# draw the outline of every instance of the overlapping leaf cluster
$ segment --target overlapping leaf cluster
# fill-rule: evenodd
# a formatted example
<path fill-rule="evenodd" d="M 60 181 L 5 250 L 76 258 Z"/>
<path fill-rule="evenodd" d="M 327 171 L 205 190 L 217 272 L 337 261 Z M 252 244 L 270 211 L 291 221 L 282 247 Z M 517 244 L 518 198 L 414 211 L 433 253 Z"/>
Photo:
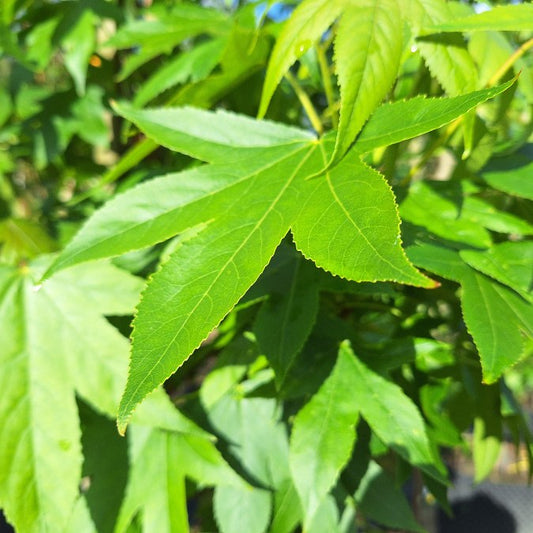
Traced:
<path fill-rule="evenodd" d="M 476 481 L 488 476 L 497 459 L 505 426 L 527 449 L 532 474 L 533 443 L 517 394 L 505 379 L 533 350 L 533 224 L 529 111 L 533 72 L 527 52 L 533 45 L 533 9 L 529 4 L 502 6 L 477 14 L 470 5 L 439 0 L 307 0 L 284 3 L 236 2 L 234 7 L 204 7 L 201 2 L 155 2 L 142 8 L 99 0 L 84 3 L 10 0 L 1 13 L 0 63 L 10 82 L 0 85 L 1 146 L 0 297 L 1 337 L 0 376 L 0 506 L 17 531 L 186 531 L 194 527 L 226 533 L 350 532 L 365 521 L 410 531 L 422 531 L 400 486 L 411 476 L 419 479 L 445 509 L 448 480 L 439 447 L 465 446 L 464 433 L 471 430 Z"/>

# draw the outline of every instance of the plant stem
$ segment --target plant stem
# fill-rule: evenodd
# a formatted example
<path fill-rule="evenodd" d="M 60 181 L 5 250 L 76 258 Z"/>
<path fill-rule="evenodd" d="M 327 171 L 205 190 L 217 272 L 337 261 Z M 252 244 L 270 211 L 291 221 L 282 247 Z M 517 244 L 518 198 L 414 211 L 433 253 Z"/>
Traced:
<path fill-rule="evenodd" d="M 338 112 L 335 105 L 335 100 L 332 82 L 331 79 L 331 71 L 327 59 L 324 48 L 321 44 L 317 44 L 316 47 L 317 56 L 322 78 L 327 101 L 331 114 L 332 125 L 335 130 L 338 126 Z"/>
<path fill-rule="evenodd" d="M 285 77 L 295 92 L 311 123 L 316 132 L 320 135 L 324 134 L 323 133 L 323 126 L 321 121 L 308 95 L 302 88 L 296 79 L 291 72 L 287 72 Z"/>
<path fill-rule="evenodd" d="M 506 60 L 489 80 L 486 85 L 489 87 L 497 83 L 502 76 L 509 70 L 520 57 L 524 55 L 527 50 L 533 48 L 533 38 L 524 43 L 512 54 Z"/>

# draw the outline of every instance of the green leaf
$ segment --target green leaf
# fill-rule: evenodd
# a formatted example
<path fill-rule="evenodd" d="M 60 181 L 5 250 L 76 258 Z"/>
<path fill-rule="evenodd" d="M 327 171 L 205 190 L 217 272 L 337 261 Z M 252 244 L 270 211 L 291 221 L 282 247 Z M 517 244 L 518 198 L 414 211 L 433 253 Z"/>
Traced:
<path fill-rule="evenodd" d="M 471 91 L 476 88 L 477 70 L 472 58 L 467 51 L 465 42 L 460 34 L 451 34 L 446 36 L 417 38 L 416 45 L 430 71 L 449 95 L 454 96 Z M 441 23 L 445 23 L 454 18 L 450 6 L 443 0 L 401 0 L 404 6 L 408 21 L 415 35 L 420 35 L 423 28 Z"/>
<path fill-rule="evenodd" d="M 134 426 L 131 433 L 130 458 L 130 472 L 126 493 L 114 531 L 118 533 L 125 532 L 136 514 L 142 510 L 143 531 L 188 531 L 187 511 L 184 478 L 189 476 L 200 484 L 210 486 L 219 484 L 237 487 L 246 486 L 245 482 L 240 479 L 226 463 L 212 442 L 204 437 L 157 429 Z"/>
<path fill-rule="evenodd" d="M 352 355 L 345 350 L 340 350 L 336 364 L 332 372 L 317 392 L 295 418 L 290 444 L 290 467 L 294 483 L 299 495 L 305 517 L 305 529 L 310 525 L 316 512 L 348 461 L 356 438 L 355 429 L 358 419 L 359 406 L 352 399 L 354 385 L 353 378 Z"/>
<path fill-rule="evenodd" d="M 61 45 L 64 51 L 64 60 L 65 66 L 73 78 L 78 95 L 83 95 L 85 91 L 85 85 L 90 56 L 93 52 L 96 46 L 96 34 L 95 27 L 96 17 L 92 10 L 80 3 L 74 3 L 72 8 L 66 14 L 56 30 L 57 33 L 61 33 Z"/>
<path fill-rule="evenodd" d="M 221 533 L 241 533 L 244 531 L 251 533 L 264 533 L 267 529 L 269 523 L 271 508 L 271 495 L 267 491 L 251 487 L 247 488 L 241 488 L 224 486 L 217 486 L 215 490 L 214 499 L 214 507 L 215 517 L 220 529 Z"/>
<path fill-rule="evenodd" d="M 518 153 L 511 156 L 496 159 L 491 162 L 481 173 L 482 178 L 492 187 L 512 195 L 528 199 L 533 201 L 533 184 L 530 178 L 533 167 L 533 162 L 530 156 Z"/>
<path fill-rule="evenodd" d="M 263 89 L 258 116 L 264 117 L 273 94 L 282 77 L 296 60 L 304 54 L 313 44 L 319 40 L 328 28 L 341 13 L 349 0 L 304 0 L 294 11 L 289 19 L 285 24 L 282 31 L 277 40 L 270 58 Z"/>
<path fill-rule="evenodd" d="M 311 259 L 320 267 L 344 278 L 355 281 L 394 280 L 426 287 L 432 287 L 432 281 L 424 277 L 409 264 L 400 245 L 399 220 L 392 191 L 390 187 L 378 172 L 363 164 L 355 154 L 350 154 L 338 165 L 321 176 L 304 181 L 304 199 L 301 210 L 292 227 L 293 236 L 297 247 L 307 258 Z M 325 165 L 330 155 L 321 144 L 322 157 Z"/>
<path fill-rule="evenodd" d="M 47 253 L 57 250 L 57 245 L 42 228 L 36 223 L 23 219 L 9 218 L 0 221 L 0 257 L 3 263 L 14 264 L 23 259 L 27 260 L 36 256 L 42 253 Z"/>
<path fill-rule="evenodd" d="M 449 32 L 490 31 L 530 31 L 533 27 L 533 5 L 526 3 L 521 4 L 496 6 L 488 10 L 468 16 L 434 25 L 424 28 L 424 33 Z"/>
<path fill-rule="evenodd" d="M 163 533 L 172 533 L 176 531 L 188 531 L 188 523 L 184 471 L 183 465 L 179 455 L 180 450 L 173 434 L 145 428 L 132 428 L 131 437 L 131 467 L 126 493 L 114 531 L 118 533 L 126 532 L 131 521 L 137 512 L 142 511 L 142 522 L 144 531 L 157 531 Z"/>
<path fill-rule="evenodd" d="M 154 98 L 165 91 L 179 84 L 185 83 L 189 79 L 194 82 L 198 81 L 207 77 L 219 61 L 223 51 L 224 39 L 212 39 L 178 55 L 174 59 L 167 62 L 159 69 L 153 73 L 137 91 L 134 98 L 133 103 L 136 107 L 141 107 Z"/>
<path fill-rule="evenodd" d="M 341 97 L 340 120 L 332 162 L 337 163 L 345 154 L 368 118 L 388 92 L 396 78 L 404 43 L 400 9 L 396 0 L 365 0 L 350 4 L 344 12 L 338 26 L 335 41 L 335 58 Z"/>
<path fill-rule="evenodd" d="M 417 265 L 445 278 L 461 283 L 462 293 L 461 298 L 464 318 L 468 329 L 478 349 L 480 355 L 484 382 L 489 384 L 494 382 L 509 368 L 520 360 L 524 352 L 524 336 L 533 337 L 533 306 L 511 290 L 478 273 L 463 262 L 457 252 L 433 245 L 414 246 L 408 250 L 409 256 Z"/>
<path fill-rule="evenodd" d="M 322 502 L 314 515 L 312 522 L 306 532 L 309 533 L 320 533 L 324 532 L 333 533 L 342 533 L 339 523 L 339 512 L 334 497 L 328 495 Z"/>
<path fill-rule="evenodd" d="M 466 196 L 462 206 L 462 216 L 488 229 L 496 232 L 520 235 L 533 235 L 533 226 L 523 219 L 515 215 L 498 210 L 490 203 L 481 198 L 472 196 Z"/>
<path fill-rule="evenodd" d="M 261 307 L 257 315 L 254 327 L 254 331 L 260 348 L 269 361 L 275 373 L 278 387 L 281 387 L 287 373 L 311 332 L 318 310 L 318 286 L 315 267 L 304 259 L 298 254 L 294 254 L 286 267 L 282 269 L 281 274 L 276 280 L 275 288 L 270 294 L 268 299 Z"/>
<path fill-rule="evenodd" d="M 277 489 L 274 494 L 274 504 L 272 520 L 269 533 L 292 533 L 301 519 L 302 515 L 298 494 L 291 479 L 287 478 Z"/>
<path fill-rule="evenodd" d="M 119 82 L 124 80 L 140 67 L 158 55 L 170 53 L 174 47 L 186 39 L 205 33 L 212 35 L 223 35 L 228 32 L 231 26 L 230 21 L 220 10 L 209 9 L 189 3 L 179 3 L 171 6 L 167 5 L 156 6 L 149 10 L 149 16 L 141 20 L 133 20 L 120 27 L 116 34 L 105 45 L 123 49 L 128 48 L 138 47 L 138 51 L 127 58 L 119 75 Z"/>
<path fill-rule="evenodd" d="M 104 311 L 110 314 L 130 313 L 139 291 L 139 281 L 109 265 L 100 267 L 97 278 L 84 267 L 65 272 L 41 286 L 33 283 L 44 267 L 36 263 L 18 269 L 6 267 L 0 268 L 0 318 L 3 324 L 9 324 L 2 337 L 3 346 L 0 357 L 0 385 L 3 391 L 0 406 L 0 487 L 0 503 L 10 521 L 21 531 L 40 531 L 44 528 L 63 530 L 77 498 L 82 462 L 79 425 L 74 393 L 74 389 L 89 401 L 97 399 L 96 406 L 115 413 L 124 374 L 114 381 L 108 379 L 99 381 L 99 377 L 107 377 L 98 369 L 102 361 L 109 357 L 108 366 L 119 358 L 125 371 L 128 342 L 99 314 Z M 115 283 L 113 295 L 107 295 L 105 289 L 98 286 L 98 279 Z M 123 301 L 114 299 L 120 294 Z"/>
<path fill-rule="evenodd" d="M 519 241 L 517 242 L 506 242 L 495 245 L 486 251 L 462 250 L 460 254 L 461 258 L 473 268 L 505 285 L 514 290 L 533 305 L 533 270 L 531 266 L 533 262 L 533 241 Z"/>
<path fill-rule="evenodd" d="M 124 103 L 114 105 L 115 110 L 122 116 L 136 124 L 142 131 L 161 145 L 204 161 L 215 163 L 222 163 L 235 159 L 243 159 L 243 155 L 257 152 L 245 150 L 294 144 L 314 139 L 314 135 L 301 129 L 269 121 L 258 121 L 248 117 L 221 110 L 214 113 L 190 107 L 156 109 L 150 110 L 137 110 Z"/>
<path fill-rule="evenodd" d="M 443 188 L 440 183 L 419 181 L 411 184 L 408 194 L 400 206 L 400 214 L 402 219 L 418 226 L 424 227 L 432 233 L 446 239 L 467 244 L 480 248 L 485 248 L 491 245 L 491 237 L 488 231 L 477 221 L 468 216 L 468 212 L 463 212 L 459 193 L 450 198 L 451 187 Z"/>
<path fill-rule="evenodd" d="M 500 411 L 500 389 L 497 384 L 489 387 L 485 386 L 477 387 L 476 394 L 476 415 L 474 419 L 473 438 L 472 442 L 474 467 L 475 471 L 474 482 L 479 483 L 491 473 L 499 457 L 502 444 L 502 421 Z"/>
<path fill-rule="evenodd" d="M 385 526 L 410 531 L 421 532 L 425 531 L 416 521 L 412 511 L 402 491 L 377 463 L 370 461 L 368 468 L 354 496 L 358 509 L 365 517 Z"/>
<path fill-rule="evenodd" d="M 135 321 L 130 377 L 121 410 L 120 425 L 123 430 L 132 410 L 157 384 L 162 382 L 180 366 L 218 324 L 257 278 L 292 225 L 297 246 L 315 263 L 335 274 L 356 281 L 394 280 L 421 286 L 432 286 L 432 282 L 417 272 L 407 260 L 400 246 L 399 221 L 391 190 L 379 174 L 360 163 L 355 154 L 325 176 L 316 176 L 328 160 L 333 147 L 331 138 L 319 143 L 300 130 L 232 115 L 185 109 L 176 111 L 173 120 L 189 116 L 199 120 L 190 132 L 171 130 L 167 111 L 128 111 L 127 116 L 143 117 L 143 127 L 154 129 L 157 141 L 171 137 L 172 147 L 211 159 L 230 157 L 230 163 L 208 165 L 147 182 L 114 199 L 90 219 L 49 270 L 46 275 L 79 262 L 119 254 L 160 242 L 194 226 L 201 230 L 179 247 L 151 279 L 140 303 Z M 221 134 L 225 123 L 235 128 L 233 135 Z M 324 198 L 329 204 L 324 217 Z M 324 220 L 324 230 L 315 223 Z M 161 131 L 159 121 L 167 122 Z"/>
<path fill-rule="evenodd" d="M 427 98 L 419 96 L 408 100 L 386 103 L 378 107 L 371 116 L 358 137 L 354 146 L 354 150 L 361 154 L 382 146 L 386 146 L 418 136 L 446 125 L 485 101 L 498 95 L 506 90 L 514 83 L 514 79 L 503 84 L 487 89 L 476 91 L 450 98 Z"/>
<path fill-rule="evenodd" d="M 344 341 L 341 345 L 339 353 L 344 353 L 344 357 L 351 363 L 346 372 L 350 376 L 351 390 L 350 400 L 359 410 L 361 415 L 367 422 L 378 437 L 389 447 L 409 462 L 417 466 L 429 475 L 440 481 L 446 481 L 445 467 L 431 448 L 422 416 L 410 398 L 406 396 L 400 387 L 371 370 L 356 357 L 348 341 Z"/>

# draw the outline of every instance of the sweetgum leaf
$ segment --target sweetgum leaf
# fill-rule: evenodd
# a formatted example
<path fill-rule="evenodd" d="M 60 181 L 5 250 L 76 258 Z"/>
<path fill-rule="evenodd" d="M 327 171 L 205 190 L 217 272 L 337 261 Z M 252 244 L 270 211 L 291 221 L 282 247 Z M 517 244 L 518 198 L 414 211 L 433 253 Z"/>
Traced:
<path fill-rule="evenodd" d="M 316 512 L 348 461 L 356 438 L 355 427 L 358 421 L 359 407 L 352 399 L 354 387 L 350 353 L 345 350 L 340 350 L 334 369 L 319 390 L 296 416 L 290 443 L 290 467 L 294 483 L 298 492 L 305 517 L 304 530 L 311 523 Z"/>
<path fill-rule="evenodd" d="M 42 258 L 26 266 L 0 268 L 0 320 L 11 327 L 3 332 L 0 356 L 0 384 L 3 392 L 0 404 L 0 504 L 10 521 L 21 531 L 64 530 L 78 498 L 82 459 L 75 393 L 97 410 L 111 417 L 115 417 L 126 373 L 129 343 L 101 314 L 118 315 L 131 314 L 142 284 L 140 280 L 109 264 L 82 265 L 60 274 L 41 285 L 34 284 L 51 260 Z M 167 398 L 157 394 L 147 400 L 137 415 L 139 423 L 160 426 L 168 430 L 190 432 L 207 439 L 206 434 L 172 407 Z"/>
<path fill-rule="evenodd" d="M 258 116 L 263 117 L 274 92 L 282 77 L 296 60 L 304 54 L 315 42 L 319 41 L 323 34 L 340 14 L 350 0 L 305 0 L 296 8 L 287 22 L 277 40 L 271 55 L 267 71 Z"/>
<path fill-rule="evenodd" d="M 408 248 L 409 256 L 417 265 L 445 278 L 458 282 L 462 287 L 461 299 L 464 319 L 468 329 L 479 351 L 484 382 L 493 383 L 509 368 L 520 360 L 524 352 L 524 337 L 533 337 L 533 305 L 511 290 L 470 268 L 461 258 L 458 252 L 437 246 L 425 244 Z"/>
<path fill-rule="evenodd" d="M 464 250 L 460 252 L 461 258 L 473 268 L 509 287 L 533 304 L 533 241 L 518 241 L 516 242 L 506 242 L 495 245 L 486 251 Z"/>
<path fill-rule="evenodd" d="M 341 97 L 340 118 L 335 150 L 332 159 L 333 163 L 338 162 L 346 153 L 367 119 L 389 91 L 396 77 L 403 48 L 403 29 L 400 23 L 401 13 L 396 0 L 363 0 L 352 4 L 345 10 L 338 25 L 335 41 L 335 58 Z"/>
<path fill-rule="evenodd" d="M 131 431 L 130 452 L 131 467 L 125 495 L 114 530 L 115 533 L 126 532 L 136 514 L 141 513 L 143 530 L 169 533 L 188 530 L 187 499 L 185 488 L 185 477 L 189 477 L 204 485 L 225 484 L 236 487 L 247 486 L 226 463 L 212 442 L 202 438 L 153 428 L 134 426 Z"/>
<path fill-rule="evenodd" d="M 115 255 L 160 242 L 193 227 L 198 229 L 175 250 L 150 280 L 139 305 L 134 327 L 130 374 L 120 411 L 119 424 L 123 432 L 133 408 L 152 390 L 166 379 L 183 363 L 225 316 L 256 280 L 273 255 L 278 244 L 291 228 L 298 247 L 319 266 L 347 279 L 355 281 L 395 281 L 428 287 L 433 283 L 413 268 L 401 249 L 398 214 L 391 189 L 379 174 L 360 162 L 355 152 L 327 173 L 320 175 L 330 159 L 335 145 L 331 135 L 319 141 L 303 130 L 222 112 L 216 113 L 189 108 L 169 110 L 137 110 L 121 106 L 121 111 L 157 141 L 214 163 L 149 181 L 116 197 L 90 219 L 49 270 L 47 275 L 79 262 Z M 429 127 L 422 113 L 421 128 Z M 476 95 L 482 101 L 488 94 Z M 415 126 L 407 135 L 418 132 Z"/>
<path fill-rule="evenodd" d="M 350 400 L 375 433 L 388 447 L 435 479 L 442 482 L 446 481 L 446 470 L 440 459 L 431 448 L 422 416 L 413 402 L 402 390 L 399 386 L 373 371 L 357 358 L 348 341 L 344 341 L 341 345 L 339 353 L 343 353 L 350 366 L 346 370 L 351 386 Z"/>

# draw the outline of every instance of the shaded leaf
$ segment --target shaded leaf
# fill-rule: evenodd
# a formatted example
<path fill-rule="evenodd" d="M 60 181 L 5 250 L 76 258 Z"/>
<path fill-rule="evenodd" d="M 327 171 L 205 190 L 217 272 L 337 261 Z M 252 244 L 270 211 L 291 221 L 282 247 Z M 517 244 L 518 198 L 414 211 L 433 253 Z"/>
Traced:
<path fill-rule="evenodd" d="M 271 508 L 271 495 L 267 491 L 251 487 L 247 488 L 229 487 L 218 486 L 215 490 L 214 499 L 214 510 L 216 520 L 220 528 L 221 533 L 241 533 L 244 531 L 252 533 L 264 533 L 267 529 L 269 523 Z"/>
<path fill-rule="evenodd" d="M 353 400 L 353 372 L 350 352 L 340 349 L 335 367 L 319 390 L 296 416 L 290 443 L 290 467 L 293 480 L 301 501 L 307 527 L 311 524 L 314 516 L 349 459 L 356 438 L 355 429 L 358 419 L 359 406 Z"/>
<path fill-rule="evenodd" d="M 507 193 L 513 195 L 533 200 L 533 183 L 530 177 L 533 170 L 533 162 L 531 158 L 523 154 L 518 153 L 511 156 L 496 159 L 489 164 L 481 173 L 482 178 L 492 187 Z"/>
<path fill-rule="evenodd" d="M 375 461 L 370 461 L 368 468 L 354 496 L 359 511 L 368 518 L 380 524 L 397 529 L 419 532 L 425 531 L 417 522 L 403 492 Z"/>
<path fill-rule="evenodd" d="M 484 382 L 493 383 L 501 376 L 503 372 L 521 359 L 524 349 L 524 336 L 533 337 L 533 306 L 508 288 L 475 271 L 463 262 L 458 252 L 432 245 L 426 244 L 409 248 L 408 255 L 417 265 L 445 278 L 461 283 L 462 289 L 461 299 L 464 318 L 468 329 L 478 349 L 480 355 Z"/>
<path fill-rule="evenodd" d="M 524 298 L 533 304 L 533 271 L 531 267 L 533 263 L 533 241 L 519 241 L 517 242 L 506 242 L 495 245 L 485 251 L 463 250 L 460 253 L 461 258 L 473 268 L 493 278 L 519 293 Z"/>
<path fill-rule="evenodd" d="M 361 415 L 367 422 L 375 433 L 387 446 L 437 480 L 445 481 L 445 467 L 431 448 L 422 416 L 410 398 L 406 396 L 400 387 L 371 370 L 355 356 L 348 341 L 343 341 L 339 353 L 343 352 L 351 364 L 351 368 L 346 372 L 350 374 L 351 390 L 350 400 L 359 410 Z"/>
<path fill-rule="evenodd" d="M 273 290 L 258 312 L 254 326 L 254 331 L 260 348 L 267 357 L 275 373 L 278 386 L 281 386 L 289 369 L 311 332 L 318 310 L 318 292 L 319 286 L 316 279 L 316 270 L 313 265 L 306 261 L 299 255 L 294 254 L 291 261 L 282 271 Z"/>

